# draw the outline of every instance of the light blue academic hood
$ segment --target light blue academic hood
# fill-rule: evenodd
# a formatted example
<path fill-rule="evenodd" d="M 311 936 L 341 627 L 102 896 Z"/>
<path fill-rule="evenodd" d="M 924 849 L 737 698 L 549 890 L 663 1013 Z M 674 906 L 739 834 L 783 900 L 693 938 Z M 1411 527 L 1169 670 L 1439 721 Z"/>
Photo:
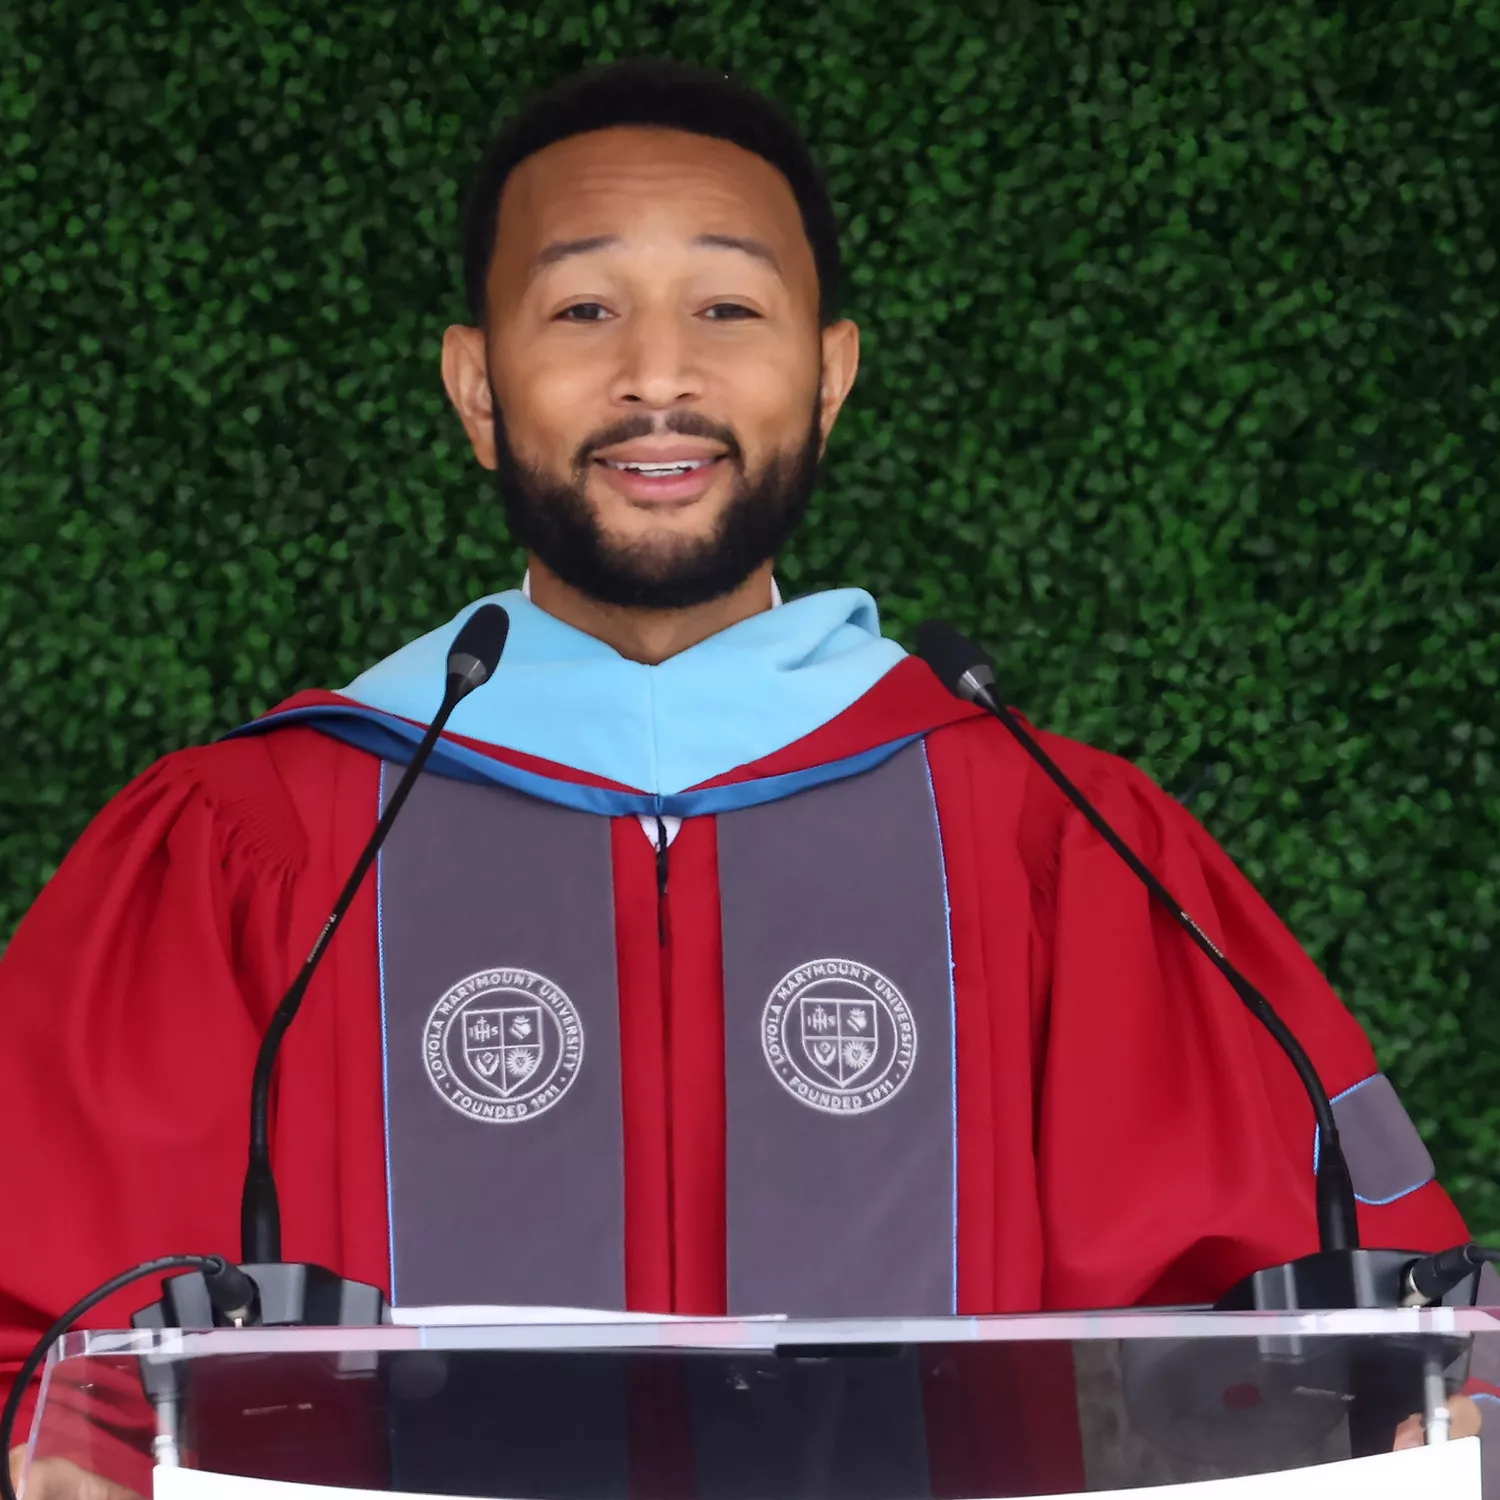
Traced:
<path fill-rule="evenodd" d="M 611 647 L 547 614 L 516 589 L 472 602 L 446 625 L 417 639 L 354 679 L 341 694 L 370 708 L 426 724 L 440 704 L 448 647 L 468 615 L 486 601 L 503 605 L 512 620 L 505 652 L 495 676 L 461 703 L 447 726 L 452 733 L 542 758 L 658 796 L 674 794 L 774 752 L 819 728 L 858 700 L 906 655 L 898 644 L 881 636 L 876 602 L 862 589 L 837 589 L 807 596 L 746 619 L 656 666 L 629 662 Z"/>

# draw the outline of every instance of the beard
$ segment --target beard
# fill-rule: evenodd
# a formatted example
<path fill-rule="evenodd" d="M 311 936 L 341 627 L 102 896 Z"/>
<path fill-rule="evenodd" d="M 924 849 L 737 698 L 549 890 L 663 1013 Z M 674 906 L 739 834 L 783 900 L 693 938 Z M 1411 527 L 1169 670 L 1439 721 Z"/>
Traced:
<path fill-rule="evenodd" d="M 532 553 L 563 582 L 596 602 L 628 608 L 665 611 L 692 608 L 730 594 L 784 546 L 808 513 L 822 452 L 818 406 L 798 447 L 773 454 L 753 476 L 745 471 L 741 448 L 731 430 L 691 412 L 672 411 L 662 424 L 667 432 L 709 439 L 725 446 L 724 464 L 733 470 L 732 492 L 711 533 L 699 537 L 665 536 L 620 540 L 608 536 L 585 492 L 595 451 L 653 434 L 659 427 L 648 415 L 630 418 L 591 436 L 577 449 L 570 478 L 562 482 L 523 462 L 514 451 L 495 400 L 496 476 L 512 539 Z"/>

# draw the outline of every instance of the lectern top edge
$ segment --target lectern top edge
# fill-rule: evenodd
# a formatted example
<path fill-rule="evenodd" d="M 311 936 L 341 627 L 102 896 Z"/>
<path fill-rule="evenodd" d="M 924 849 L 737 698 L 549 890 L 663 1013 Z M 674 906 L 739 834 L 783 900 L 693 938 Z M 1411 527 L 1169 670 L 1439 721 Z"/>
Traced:
<path fill-rule="evenodd" d="M 1217 1312 L 1200 1309 L 1167 1309 L 982 1317 L 887 1319 L 685 1319 L 579 1322 L 548 1323 L 528 1321 L 451 1325 L 436 1322 L 360 1328 L 261 1328 L 183 1332 L 175 1330 L 75 1331 L 60 1342 L 56 1358 L 169 1355 L 177 1359 L 247 1354 L 464 1349 L 661 1349 L 754 1352 L 804 1345 L 1020 1343 L 1192 1338 L 1251 1339 L 1389 1334 L 1399 1335 L 1493 1333 L 1500 1325 L 1500 1309 L 1433 1307 L 1428 1308 L 1347 1310 L 1303 1313 Z"/>

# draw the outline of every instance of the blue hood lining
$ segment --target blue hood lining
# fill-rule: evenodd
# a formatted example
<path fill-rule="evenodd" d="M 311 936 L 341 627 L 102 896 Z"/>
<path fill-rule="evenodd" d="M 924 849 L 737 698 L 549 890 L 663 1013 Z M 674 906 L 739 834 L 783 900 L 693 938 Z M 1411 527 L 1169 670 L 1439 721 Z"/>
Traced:
<path fill-rule="evenodd" d="M 778 801 L 808 789 L 857 775 L 880 765 L 923 736 L 916 732 L 842 759 L 788 773 L 725 785 L 660 795 L 611 789 L 554 779 L 488 756 L 440 737 L 427 766 L 433 773 L 473 784 L 500 785 L 544 801 L 602 816 L 648 815 L 684 818 L 714 815 Z M 368 708 L 330 704 L 309 706 L 273 713 L 231 732 L 228 739 L 297 724 L 315 728 L 354 747 L 398 764 L 408 764 L 425 730 L 402 719 Z"/>

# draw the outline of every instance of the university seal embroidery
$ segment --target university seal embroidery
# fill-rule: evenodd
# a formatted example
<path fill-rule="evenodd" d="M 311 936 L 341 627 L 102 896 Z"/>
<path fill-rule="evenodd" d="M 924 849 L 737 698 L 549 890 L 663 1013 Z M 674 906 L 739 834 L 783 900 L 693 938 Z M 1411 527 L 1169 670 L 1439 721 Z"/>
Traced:
<path fill-rule="evenodd" d="M 762 1044 L 767 1061 L 778 1080 L 795 1098 L 812 1108 L 832 1114 L 859 1114 L 882 1106 L 897 1094 L 911 1074 L 918 1048 L 914 1018 L 905 997 L 887 977 L 859 962 L 824 958 L 801 966 L 788 973 L 772 991 L 762 1015 Z"/>
<path fill-rule="evenodd" d="M 552 1108 L 563 1098 L 577 1077 L 583 1057 L 584 1036 L 577 1010 L 564 992 L 544 977 L 525 969 L 496 968 L 473 974 L 451 987 L 433 1007 L 423 1033 L 423 1060 L 429 1079 L 449 1106 L 476 1120 L 505 1123 L 533 1118 Z"/>

